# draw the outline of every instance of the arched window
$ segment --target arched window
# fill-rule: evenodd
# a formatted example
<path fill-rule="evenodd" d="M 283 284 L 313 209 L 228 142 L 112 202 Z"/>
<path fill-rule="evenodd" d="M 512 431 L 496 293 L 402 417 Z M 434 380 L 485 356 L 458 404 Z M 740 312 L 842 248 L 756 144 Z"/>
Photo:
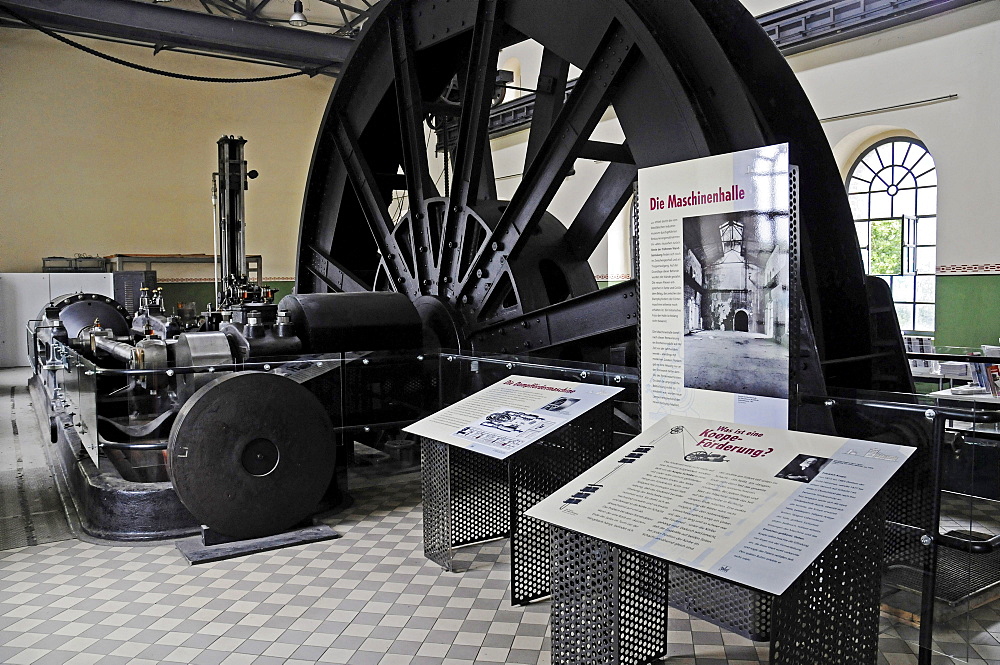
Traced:
<path fill-rule="evenodd" d="M 935 325 L 934 301 L 935 297 L 937 200 L 937 179 L 934 159 L 921 141 L 904 137 L 894 137 L 877 142 L 861 154 L 850 169 L 846 185 L 860 243 L 866 272 L 881 277 L 890 285 L 900 326 L 904 332 L 933 332 Z"/>

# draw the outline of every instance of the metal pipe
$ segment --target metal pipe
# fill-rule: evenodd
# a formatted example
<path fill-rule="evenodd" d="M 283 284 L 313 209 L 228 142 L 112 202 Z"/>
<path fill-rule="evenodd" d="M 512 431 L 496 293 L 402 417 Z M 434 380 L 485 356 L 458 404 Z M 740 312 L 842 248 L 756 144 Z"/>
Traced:
<path fill-rule="evenodd" d="M 953 100 L 958 98 L 959 94 L 950 94 L 942 96 L 926 99 L 867 110 L 838 115 L 820 119 L 820 122 L 827 122 L 876 114 L 889 111 L 902 109 Z"/>
<path fill-rule="evenodd" d="M 906 352 L 906 358 L 914 360 L 949 361 L 970 363 L 993 364 L 1000 364 L 1000 357 L 996 356 L 978 355 L 980 356 L 934 353 Z"/>
<path fill-rule="evenodd" d="M 219 229 L 218 206 L 218 173 L 213 173 L 212 180 L 212 198 L 213 220 L 213 259 L 214 281 L 214 291 L 216 299 L 216 308 L 218 308 L 219 294 L 219 244 L 218 233 Z"/>
<path fill-rule="evenodd" d="M 931 665 L 932 653 L 933 629 L 938 560 L 939 527 L 941 507 L 940 493 L 941 487 L 942 464 L 941 449 L 944 444 L 945 422 L 947 416 L 929 409 L 926 416 L 933 419 L 933 431 L 931 455 L 932 459 L 931 488 L 931 514 L 928 519 L 933 528 L 921 537 L 921 541 L 927 548 L 927 556 L 922 585 L 918 656 L 918 665 Z"/>
<path fill-rule="evenodd" d="M 119 360 L 126 363 L 131 363 L 134 361 L 136 348 L 129 344 L 116 341 L 105 337 L 93 336 L 94 345 Z"/>
<path fill-rule="evenodd" d="M 808 395 L 803 395 L 799 397 L 804 404 L 823 405 L 832 408 L 838 406 L 838 400 L 844 400 L 845 404 L 869 408 L 917 413 L 925 413 L 929 408 L 933 408 L 938 414 L 950 420 L 956 420 L 976 424 L 990 424 L 1000 422 L 1000 411 L 982 411 L 982 404 L 976 409 L 964 409 L 956 407 L 931 407 L 925 404 L 879 402 L 866 399 L 827 397 Z M 939 398 L 928 398 L 937 400 Z"/>
<path fill-rule="evenodd" d="M 343 64 L 353 44 L 352 39 L 251 21 L 239 20 L 145 3 L 130 2 L 123 0 L 3 0 L 1 4 L 14 8 L 19 13 L 50 28 L 106 37 L 130 39 L 150 44 L 199 49 L 226 55 L 279 62 L 297 68 L 321 67 Z"/>
<path fill-rule="evenodd" d="M 137 450 L 141 451 L 156 450 L 167 450 L 168 443 L 125 443 L 101 441 L 101 448 L 120 450 Z"/>
<path fill-rule="evenodd" d="M 630 384 L 639 382 L 639 376 L 623 371 L 630 368 L 621 367 L 621 371 L 614 371 L 606 369 L 594 369 L 582 366 L 580 367 L 549 365 L 539 362 L 534 362 L 516 359 L 509 357 L 491 357 L 487 354 L 476 356 L 471 356 L 458 353 L 432 353 L 424 354 L 426 358 L 451 361 L 474 361 L 496 365 L 502 365 L 509 369 L 525 369 L 556 370 L 567 373 L 571 373 L 578 377 L 581 371 L 586 371 L 590 377 L 611 378 L 616 384 L 621 383 Z"/>
<path fill-rule="evenodd" d="M 240 173 L 238 190 L 239 194 L 237 202 L 238 210 L 237 209 L 238 218 L 236 256 L 237 270 L 241 280 L 249 280 L 249 270 L 246 255 L 246 218 L 245 195 L 248 179 L 247 163 L 244 157 L 243 144 L 240 144 L 238 152 Z"/>

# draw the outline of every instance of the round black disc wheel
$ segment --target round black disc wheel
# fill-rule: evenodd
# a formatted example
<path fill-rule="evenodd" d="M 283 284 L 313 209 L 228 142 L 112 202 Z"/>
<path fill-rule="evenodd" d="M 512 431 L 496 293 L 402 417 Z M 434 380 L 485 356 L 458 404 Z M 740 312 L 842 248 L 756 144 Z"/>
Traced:
<path fill-rule="evenodd" d="M 325 409 L 311 392 L 288 378 L 260 372 L 240 372 L 218 377 L 199 389 L 182 407 L 172 427 L 168 445 L 168 474 L 181 501 L 202 524 L 233 538 L 254 538 L 279 533 L 305 520 L 316 508 L 333 478 L 336 453 L 332 427 Z"/>
<path fill-rule="evenodd" d="M 70 339 L 85 341 L 89 346 L 89 333 L 100 321 L 100 326 L 111 330 L 115 336 L 127 336 L 131 330 L 127 319 L 130 315 L 124 307 L 107 296 L 89 293 L 75 293 L 61 296 L 52 300 L 39 314 L 38 319 L 44 318 L 47 309 L 58 309 L 58 317 Z"/>
<path fill-rule="evenodd" d="M 635 338 L 636 310 L 634 282 L 599 290 L 588 260 L 630 199 L 639 168 L 788 142 L 792 164 L 799 165 L 803 289 L 821 351 L 827 357 L 862 355 L 869 344 L 864 276 L 843 183 L 822 129 L 790 68 L 753 17 L 735 0 L 387 0 L 372 14 L 335 87 L 316 144 L 303 210 L 297 279 L 298 293 L 396 290 L 419 302 L 433 299 L 450 313 L 461 344 L 478 352 L 559 353 L 568 358 Z M 531 40 L 540 47 L 541 61 L 521 181 L 507 201 L 498 196 L 490 143 L 490 116 L 501 48 Z M 572 219 L 556 219 L 550 210 L 554 197 L 574 173 L 577 160 L 599 161 L 606 165 L 595 185 L 574 191 L 581 207 Z M 437 144 L 448 155 L 452 179 L 447 191 L 429 167 L 425 121 L 431 116 L 438 129 Z M 591 132 L 612 110 L 625 138 L 620 144 L 595 140 Z M 575 82 L 568 80 L 571 65 L 581 71 Z"/>

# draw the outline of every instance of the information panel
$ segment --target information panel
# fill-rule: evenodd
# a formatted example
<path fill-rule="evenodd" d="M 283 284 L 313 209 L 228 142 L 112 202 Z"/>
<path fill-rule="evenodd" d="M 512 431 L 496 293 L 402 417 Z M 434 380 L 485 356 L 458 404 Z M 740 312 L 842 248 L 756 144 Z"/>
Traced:
<path fill-rule="evenodd" d="M 639 174 L 640 331 L 642 380 L 642 421 L 645 428 L 669 413 L 763 426 L 787 427 L 789 376 L 789 172 L 787 143 L 724 155 L 642 169 Z"/>
<path fill-rule="evenodd" d="M 532 517 L 773 594 L 783 593 L 879 491 L 914 450 L 908 447 L 669 415 L 598 464 L 526 512 Z"/>
<path fill-rule="evenodd" d="M 513 375 L 500 381 L 436 413 L 405 428 L 404 431 L 500 459 L 504 459 L 600 404 L 622 390 L 621 388 Z"/>

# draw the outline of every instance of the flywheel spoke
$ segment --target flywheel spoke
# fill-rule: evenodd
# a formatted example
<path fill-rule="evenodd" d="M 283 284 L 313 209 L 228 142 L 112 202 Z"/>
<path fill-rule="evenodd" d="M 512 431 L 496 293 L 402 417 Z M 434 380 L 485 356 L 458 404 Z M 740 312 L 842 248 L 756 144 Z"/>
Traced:
<path fill-rule="evenodd" d="M 441 265 L 441 278 L 451 283 L 457 281 L 462 247 L 470 207 L 476 203 L 482 194 L 481 182 L 487 160 L 489 164 L 487 174 L 492 181 L 492 157 L 488 149 L 488 128 L 489 112 L 494 92 L 500 44 L 499 33 L 502 25 L 497 15 L 499 0 L 479 0 L 470 56 L 463 89 L 462 110 L 454 161 L 455 175 L 450 194 L 451 206 L 446 217 Z"/>
<path fill-rule="evenodd" d="M 633 164 L 611 163 L 608 167 L 567 231 L 566 240 L 577 257 L 581 259 L 588 259 L 594 252 L 601 241 L 606 235 L 612 224 L 631 197 L 634 184 L 638 176 L 638 168 Z"/>
<path fill-rule="evenodd" d="M 511 353 L 532 352 L 613 333 L 631 328 L 637 323 L 638 304 L 634 279 L 617 285 L 478 329 L 472 335 L 476 348 L 482 352 Z"/>
<path fill-rule="evenodd" d="M 331 292 L 360 292 L 372 290 L 370 286 L 366 284 L 329 255 L 312 244 L 302 246 L 304 250 L 300 258 L 303 267 L 327 286 Z"/>
<path fill-rule="evenodd" d="M 431 232 L 426 200 L 437 194 L 428 166 L 426 142 L 423 131 L 423 104 L 413 47 L 412 27 L 409 23 L 409 13 L 401 4 L 399 10 L 390 22 L 390 34 L 395 72 L 395 88 L 401 136 L 403 169 L 406 179 L 410 221 L 412 234 L 409 249 L 411 265 L 415 266 L 419 287 L 426 294 L 425 280 L 436 282 L 438 278 L 434 254 L 431 250 Z"/>
<path fill-rule="evenodd" d="M 468 274 L 463 277 L 459 290 L 461 299 L 483 304 L 496 281 L 490 275 L 497 274 L 505 261 L 514 260 L 521 245 L 529 240 L 533 230 L 570 170 L 581 149 L 587 142 L 601 117 L 610 105 L 616 82 L 628 70 L 632 44 L 622 27 L 614 23 L 579 79 L 558 118 L 542 145 L 539 153 L 527 169 L 523 179 L 503 214 L 488 243 L 484 243 Z"/>
<path fill-rule="evenodd" d="M 384 264 L 394 290 L 412 293 L 418 290 L 415 277 L 408 272 L 400 254 L 400 249 L 392 234 L 393 226 L 386 204 L 380 191 L 375 185 L 376 181 L 374 174 L 361 149 L 357 138 L 351 130 L 345 117 L 340 114 L 334 127 L 334 139 L 356 193 L 364 215 L 383 259 Z"/>
<path fill-rule="evenodd" d="M 555 122 L 564 104 L 569 68 L 569 63 L 550 49 L 545 49 L 542 56 L 530 130 L 525 161 L 525 168 L 530 166 Z"/>

